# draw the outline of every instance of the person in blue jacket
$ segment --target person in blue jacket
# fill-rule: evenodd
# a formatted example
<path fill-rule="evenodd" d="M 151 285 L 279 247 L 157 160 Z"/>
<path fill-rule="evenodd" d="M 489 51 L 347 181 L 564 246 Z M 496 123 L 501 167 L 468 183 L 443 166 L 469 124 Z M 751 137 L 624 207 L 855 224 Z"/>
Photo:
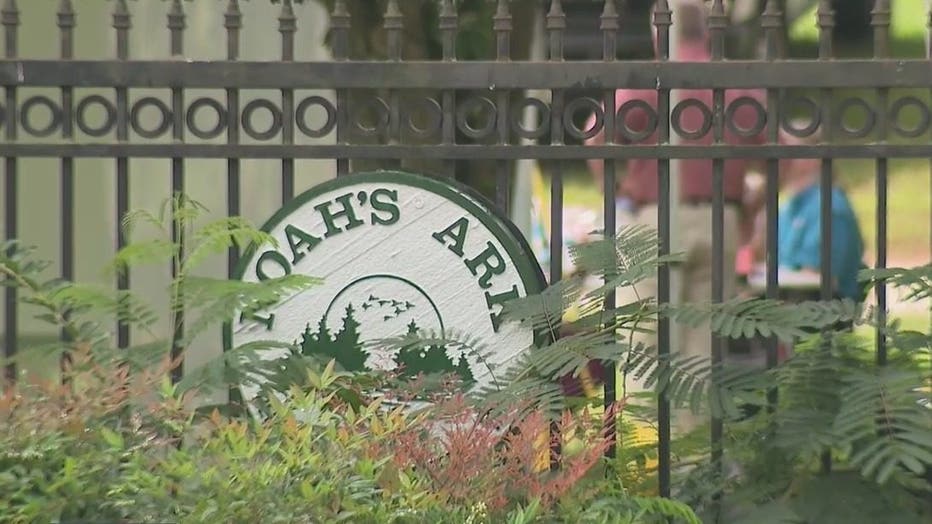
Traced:
<path fill-rule="evenodd" d="M 816 274 L 820 274 L 822 237 L 821 224 L 821 186 L 820 182 L 821 160 L 817 158 L 780 159 L 780 182 L 783 200 L 778 216 L 778 265 L 781 269 Z M 833 185 L 831 199 L 831 269 L 836 296 L 863 302 L 865 297 L 864 287 L 858 282 L 858 272 L 863 268 L 864 244 L 857 219 L 847 195 L 841 188 Z M 788 145 L 800 145 L 817 143 L 819 139 L 817 133 L 801 139 L 781 130 L 781 143 Z M 754 244 L 758 254 L 763 255 L 763 235 L 757 235 L 758 239 Z M 793 123 L 797 129 L 806 126 Z"/>

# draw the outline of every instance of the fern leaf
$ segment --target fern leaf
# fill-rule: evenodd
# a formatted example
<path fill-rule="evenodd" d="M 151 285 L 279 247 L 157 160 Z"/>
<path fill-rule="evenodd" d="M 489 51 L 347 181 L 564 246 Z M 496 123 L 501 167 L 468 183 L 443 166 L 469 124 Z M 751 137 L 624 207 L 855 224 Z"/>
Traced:
<path fill-rule="evenodd" d="M 575 279 L 566 279 L 552 285 L 540 293 L 508 301 L 503 306 L 500 319 L 519 322 L 528 327 L 535 330 L 545 330 L 552 335 L 556 334 L 562 322 L 564 314 L 571 304 L 577 300 L 581 292 L 581 284 Z"/>
<path fill-rule="evenodd" d="M 247 313 L 256 312 L 279 302 L 286 297 L 303 291 L 320 283 L 320 279 L 302 275 L 293 274 L 260 282 L 252 282 L 196 277 L 188 277 L 184 282 L 180 301 L 172 307 L 179 308 L 196 303 L 198 316 L 186 323 L 185 336 L 181 343 L 186 346 L 197 336 L 212 326 L 233 320 L 238 313 Z"/>
<path fill-rule="evenodd" d="M 637 379 L 643 379 L 645 387 L 665 394 L 674 407 L 688 407 L 696 413 L 704 405 L 708 406 L 713 417 L 730 418 L 739 416 L 737 397 L 747 400 L 749 391 L 764 391 L 771 386 L 771 379 L 765 374 L 758 370 L 720 365 L 713 366 L 706 357 L 698 356 L 686 357 L 674 354 L 662 357 L 656 354 L 655 348 L 640 345 L 629 351 L 628 359 L 623 371 Z"/>
<path fill-rule="evenodd" d="M 727 338 L 736 338 L 773 335 L 786 342 L 805 336 L 809 332 L 825 328 L 841 322 L 854 321 L 862 317 L 862 308 L 852 301 L 787 303 L 766 299 L 741 300 L 737 299 L 717 304 L 701 304 L 667 305 L 663 306 L 663 313 L 678 323 L 694 328 L 702 327 L 708 325 L 714 333 Z"/>
<path fill-rule="evenodd" d="M 836 433 L 844 436 L 846 442 L 854 448 L 850 461 L 856 467 L 860 467 L 862 474 L 882 484 L 887 481 L 894 472 L 901 468 L 920 476 L 927 467 L 932 467 L 932 411 L 921 405 L 922 394 L 915 389 L 921 379 L 911 370 L 901 370 L 888 368 L 852 373 L 846 377 L 847 386 L 841 394 L 842 402 L 835 424 Z"/>
<path fill-rule="evenodd" d="M 145 210 L 131 210 L 125 214 L 121 220 L 121 228 L 126 238 L 131 238 L 134 231 L 141 224 L 152 226 L 156 231 L 164 232 L 164 221 L 150 212 Z"/>
<path fill-rule="evenodd" d="M 178 384 L 179 391 L 196 390 L 202 394 L 225 388 L 232 383 L 242 386 L 255 386 L 272 384 L 278 391 L 285 391 L 293 384 L 302 382 L 306 374 L 306 367 L 303 360 L 290 358 L 268 359 L 269 350 L 282 350 L 290 353 L 296 349 L 293 345 L 278 341 L 262 340 L 248 343 L 229 349 L 222 354 L 195 368 L 186 370 L 182 379 Z"/>
<path fill-rule="evenodd" d="M 624 501 L 640 513 L 643 517 L 662 518 L 673 523 L 682 524 L 703 524 L 700 519 L 688 505 L 673 499 L 658 497 L 630 497 Z"/>
<path fill-rule="evenodd" d="M 256 228 L 246 219 L 239 217 L 231 217 L 216 221 L 199 229 L 193 239 L 193 245 L 190 249 L 184 261 L 186 271 L 199 265 L 203 260 L 212 255 L 226 252 L 230 247 L 239 247 L 243 252 L 250 247 L 268 244 L 277 248 L 277 241 L 270 235 Z"/>
<path fill-rule="evenodd" d="M 859 280 L 871 284 L 886 283 L 898 288 L 905 288 L 909 291 L 903 299 L 910 301 L 921 301 L 932 297 L 932 263 L 914 268 L 866 269 L 859 272 Z"/>
<path fill-rule="evenodd" d="M 159 239 L 156 239 L 144 242 L 135 242 L 126 246 L 119 251 L 109 265 L 108 270 L 117 274 L 123 274 L 131 268 L 143 265 L 160 264 L 171 261 L 178 253 L 178 246 L 174 243 Z"/>
<path fill-rule="evenodd" d="M 143 326 L 150 326 L 158 320 L 158 316 L 150 306 L 130 292 L 126 291 L 117 291 L 90 284 L 75 283 L 59 287 L 47 295 L 50 304 L 60 311 L 66 311 L 75 316 L 91 312 L 98 314 L 116 315 L 117 319 L 125 323 Z"/>

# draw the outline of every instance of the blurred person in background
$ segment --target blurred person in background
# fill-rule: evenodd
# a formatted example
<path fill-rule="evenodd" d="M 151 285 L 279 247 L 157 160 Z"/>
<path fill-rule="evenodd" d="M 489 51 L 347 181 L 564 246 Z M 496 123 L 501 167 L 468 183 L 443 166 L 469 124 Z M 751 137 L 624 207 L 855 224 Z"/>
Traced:
<path fill-rule="evenodd" d="M 778 229 L 778 266 L 781 272 L 795 273 L 816 279 L 821 273 L 822 220 L 821 207 L 821 186 L 820 182 L 821 162 L 818 158 L 781 159 L 779 177 L 783 202 L 779 210 Z M 864 244 L 857 218 L 846 194 L 842 188 L 835 186 L 831 190 L 831 273 L 836 297 L 861 301 L 865 300 L 865 287 L 858 282 L 858 272 L 864 268 Z M 762 212 L 757 218 L 752 244 L 755 260 L 762 265 L 766 255 L 766 220 Z M 780 142 L 784 145 L 811 145 L 820 142 L 818 131 L 804 138 L 799 138 L 781 129 Z M 797 129 L 805 128 L 809 122 L 793 122 L 792 126 Z"/>
<path fill-rule="evenodd" d="M 680 161 L 680 184 L 679 221 L 676 225 L 680 242 L 672 250 L 685 254 L 681 267 L 682 283 L 679 296 L 671 297 L 674 303 L 695 302 L 711 302 L 712 296 L 713 256 L 712 252 L 713 180 L 712 161 L 707 159 L 685 159 Z M 749 161 L 736 159 L 724 162 L 724 296 L 726 300 L 734 296 L 736 291 L 735 269 L 741 222 L 748 219 L 744 213 L 745 176 L 750 166 Z M 628 160 L 626 173 L 616 193 L 620 207 L 633 206 L 631 222 L 656 228 L 658 216 L 658 163 L 656 159 L 636 158 Z M 672 55 L 676 61 L 706 62 L 711 60 L 706 8 L 701 1 L 684 1 L 679 4 L 672 30 L 678 31 L 678 44 Z M 684 357 L 700 356 L 709 359 L 711 354 L 711 335 L 708 327 L 693 329 L 674 324 L 681 345 L 670 350 Z M 620 89 L 616 93 L 616 109 L 631 101 L 643 101 L 656 112 L 659 93 L 655 90 Z M 657 297 L 657 281 L 653 278 L 637 284 L 637 289 L 623 288 L 618 290 L 617 304 L 622 305 L 637 301 L 639 297 Z M 616 127 L 627 127 L 631 135 L 647 131 L 652 119 L 643 110 L 633 109 Z M 706 123 L 701 111 L 689 108 L 681 113 L 680 128 L 686 130 L 702 129 Z M 757 128 L 757 114 L 751 107 L 741 106 L 733 115 L 737 129 Z M 725 91 L 725 108 L 740 97 L 749 97 L 766 107 L 765 91 L 733 89 Z M 679 99 L 695 99 L 712 109 L 713 90 L 676 89 Z M 763 132 L 750 137 L 737 135 L 726 125 L 724 139 L 728 145 L 764 144 Z M 682 431 L 692 430 L 705 419 L 684 411 L 677 414 L 676 425 Z M 603 184 L 603 160 L 589 160 L 589 166 L 597 186 Z M 684 145 L 710 145 L 714 137 L 710 129 L 702 138 L 682 140 Z M 635 341 L 649 347 L 656 344 L 656 334 L 638 334 Z M 627 394 L 644 388 L 629 377 L 624 385 Z M 606 138 L 600 133 L 588 140 L 587 144 L 603 144 Z M 642 143 L 650 144 L 658 143 L 655 129 Z M 614 143 L 629 143 L 619 132 Z M 654 29 L 654 43 L 657 50 L 657 33 Z M 589 129 L 595 124 L 594 116 L 589 123 Z"/>

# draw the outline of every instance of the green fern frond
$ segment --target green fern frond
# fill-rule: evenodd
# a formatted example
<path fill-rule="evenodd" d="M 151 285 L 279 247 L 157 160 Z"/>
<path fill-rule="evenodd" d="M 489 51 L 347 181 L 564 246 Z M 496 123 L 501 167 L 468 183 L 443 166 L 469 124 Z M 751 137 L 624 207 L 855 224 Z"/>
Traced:
<path fill-rule="evenodd" d="M 158 315 L 151 306 L 129 291 L 117 291 L 92 284 L 71 283 L 57 287 L 38 298 L 45 301 L 45 305 L 55 311 L 62 312 L 67 312 L 73 317 L 78 317 L 87 313 L 113 315 L 120 321 L 125 323 L 144 327 L 153 325 L 158 319 Z"/>
<path fill-rule="evenodd" d="M 766 337 L 775 336 L 782 341 L 789 342 L 806 335 L 810 332 L 828 327 L 841 322 L 857 321 L 863 317 L 863 306 L 849 300 L 826 302 L 806 302 L 790 304 L 768 299 L 755 299 L 751 300 L 735 299 L 726 302 L 715 304 L 698 304 L 668 305 L 663 308 L 663 312 L 673 320 L 689 327 L 696 328 L 708 325 L 712 331 L 721 336 L 731 338 L 749 338 L 757 336 Z"/>
<path fill-rule="evenodd" d="M 644 381 L 644 387 L 664 393 L 674 407 L 688 407 L 697 413 L 705 403 L 713 416 L 723 418 L 739 416 L 738 403 L 750 400 L 751 392 L 763 392 L 772 385 L 771 379 L 760 371 L 747 368 L 712 364 L 707 358 L 700 356 L 685 357 L 675 354 L 660 357 L 655 348 L 640 345 L 629 351 L 629 356 L 623 371 L 634 378 Z"/>
<path fill-rule="evenodd" d="M 231 217 L 216 221 L 198 229 L 192 240 L 192 245 L 184 261 L 184 265 L 187 271 L 203 262 L 203 260 L 212 255 L 226 252 L 229 248 L 236 247 L 245 252 L 249 247 L 267 244 L 277 248 L 277 241 L 269 234 L 257 229 L 246 219 L 239 217 Z"/>
<path fill-rule="evenodd" d="M 581 285 L 579 281 L 571 278 L 555 283 L 540 293 L 508 301 L 502 308 L 501 317 L 503 321 L 516 321 L 536 331 L 544 330 L 554 336 L 562 323 L 565 312 L 579 297 L 581 293 Z"/>
<path fill-rule="evenodd" d="M 542 376 L 554 379 L 571 375 L 575 377 L 586 368 L 591 361 L 613 361 L 623 358 L 628 347 L 615 342 L 611 333 L 597 333 L 582 333 L 561 338 L 551 343 L 535 349 L 530 353 L 528 359 L 531 366 Z"/>
<path fill-rule="evenodd" d="M 168 263 L 178 254 L 178 244 L 160 239 L 155 239 L 148 241 L 131 243 L 120 250 L 108 266 L 108 271 L 112 273 L 123 274 L 133 267 L 144 265 Z"/>
<path fill-rule="evenodd" d="M 898 288 L 905 288 L 909 290 L 904 299 L 910 301 L 920 301 L 932 298 L 932 264 L 927 264 L 922 266 L 911 268 L 866 269 L 859 272 L 859 280 L 866 283 L 873 284 L 884 282 Z"/>
<path fill-rule="evenodd" d="M 775 378 L 780 391 L 781 405 L 775 416 L 776 432 L 773 444 L 786 452 L 810 461 L 820 455 L 824 450 L 838 442 L 838 435 L 835 430 L 834 421 L 842 402 L 841 393 L 845 386 L 844 377 L 860 367 L 863 363 L 847 356 L 847 339 L 833 334 L 827 337 L 819 335 L 809 337 L 797 344 L 795 356 L 775 370 Z"/>
<path fill-rule="evenodd" d="M 298 379 L 306 375 L 306 368 L 302 359 L 268 359 L 269 350 L 283 350 L 292 354 L 297 349 L 294 345 L 270 340 L 262 340 L 248 343 L 230 349 L 202 365 L 192 369 L 186 369 L 182 379 L 178 384 L 179 391 L 196 390 L 200 393 L 208 393 L 226 388 L 230 384 L 245 386 L 256 386 L 272 382 L 281 378 Z M 280 384 L 292 384 L 296 382 L 276 382 Z"/>
<path fill-rule="evenodd" d="M 659 239 L 655 230 L 644 225 L 630 225 L 624 227 L 613 237 L 596 236 L 596 240 L 570 247 L 570 255 L 574 264 L 585 274 L 601 276 L 607 280 L 605 284 L 586 295 L 591 297 L 603 295 L 610 291 L 620 287 L 632 286 L 655 275 L 657 267 L 683 258 L 679 255 L 658 256 Z"/>
<path fill-rule="evenodd" d="M 915 371 L 885 367 L 848 374 L 845 378 L 847 387 L 841 392 L 842 403 L 835 423 L 835 430 L 853 450 L 850 459 L 851 464 L 860 468 L 863 475 L 883 484 L 901 467 L 919 476 L 932 465 L 932 410 L 920 404 L 925 396 L 915 387 L 922 379 Z"/>
<path fill-rule="evenodd" d="M 566 396 L 562 387 L 551 380 L 535 377 L 515 378 L 506 374 L 498 378 L 508 385 L 502 389 L 484 388 L 478 396 L 478 402 L 489 409 L 492 414 L 500 414 L 517 411 L 517 416 L 523 416 L 535 412 L 540 412 L 554 419 L 558 419 L 567 407 L 569 400 Z"/>
<path fill-rule="evenodd" d="M 671 521 L 675 523 L 690 524 L 702 524 L 702 522 L 692 509 L 687 505 L 673 499 L 657 497 L 631 497 L 626 500 L 644 516 L 649 516 L 655 518 L 660 517 Z"/>
<path fill-rule="evenodd" d="M 147 225 L 153 228 L 157 231 L 164 233 L 164 221 L 147 210 L 131 210 L 125 214 L 121 220 L 121 228 L 126 238 L 132 238 L 133 231 L 141 225 Z"/>
<path fill-rule="evenodd" d="M 14 240 L 0 242 L 0 276 L 5 276 L 0 281 L 0 286 L 9 287 L 27 287 L 38 291 L 44 285 L 36 279 L 51 265 L 51 261 L 35 259 L 34 255 L 36 250 L 35 246 L 28 246 Z"/>
<path fill-rule="evenodd" d="M 320 279 L 302 275 L 293 274 L 258 282 L 253 282 L 197 277 L 188 277 L 183 284 L 180 301 L 172 306 L 178 309 L 190 304 L 197 304 L 197 317 L 188 321 L 185 327 L 185 336 L 181 344 L 186 346 L 196 337 L 212 326 L 231 321 L 237 313 L 249 315 L 279 302 L 284 298 L 303 291 L 321 283 Z"/>

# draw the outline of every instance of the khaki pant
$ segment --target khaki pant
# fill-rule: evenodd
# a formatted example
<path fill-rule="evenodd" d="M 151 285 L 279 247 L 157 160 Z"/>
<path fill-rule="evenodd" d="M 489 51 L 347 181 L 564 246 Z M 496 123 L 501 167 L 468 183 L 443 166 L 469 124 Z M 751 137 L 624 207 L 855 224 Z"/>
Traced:
<path fill-rule="evenodd" d="M 675 304 L 687 302 L 709 303 L 712 299 L 713 256 L 712 251 L 712 204 L 684 204 L 678 209 L 679 217 L 678 224 L 671 224 L 671 228 L 676 228 L 678 245 L 671 246 L 671 251 L 683 254 L 684 260 L 678 266 L 680 288 L 671 287 L 671 302 Z M 677 323 L 671 323 L 672 342 L 671 353 L 686 357 L 701 355 L 707 359 L 711 358 L 711 333 L 707 325 L 697 329 L 686 328 Z M 739 222 L 738 208 L 729 205 L 724 208 L 724 300 L 734 297 L 736 285 L 735 264 Z M 617 292 L 617 302 L 619 306 L 637 301 L 637 297 L 657 297 L 657 282 L 655 277 L 638 283 L 635 287 L 619 288 Z M 673 425 L 677 432 L 688 432 L 704 422 L 708 416 L 704 414 L 694 415 L 687 409 L 674 410 Z M 658 208 L 655 204 L 637 209 L 632 222 L 657 229 Z M 627 394 L 644 391 L 643 381 L 627 376 L 624 385 Z M 635 333 L 634 344 L 640 342 L 655 348 L 657 341 L 655 333 Z M 650 324 L 651 331 L 657 326 Z"/>

